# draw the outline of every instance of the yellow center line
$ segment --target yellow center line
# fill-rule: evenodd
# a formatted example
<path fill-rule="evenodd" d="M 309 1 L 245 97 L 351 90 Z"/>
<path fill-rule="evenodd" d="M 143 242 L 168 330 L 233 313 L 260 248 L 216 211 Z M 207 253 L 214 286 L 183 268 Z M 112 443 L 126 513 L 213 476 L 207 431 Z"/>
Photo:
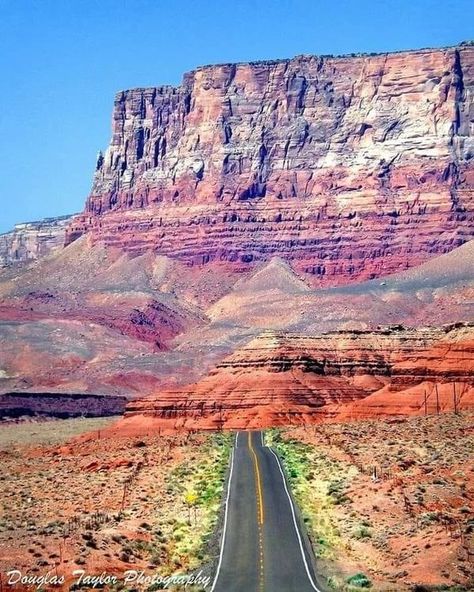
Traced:
<path fill-rule="evenodd" d="M 257 456 L 254 450 L 250 431 L 248 435 L 249 439 L 249 448 L 252 454 L 254 460 L 254 464 L 256 479 L 256 484 L 258 503 L 258 515 L 259 525 L 263 525 L 264 521 L 264 514 L 263 495 L 260 470 Z"/>
<path fill-rule="evenodd" d="M 249 449 L 253 457 L 255 477 L 257 500 L 258 531 L 258 541 L 260 553 L 260 569 L 259 586 L 260 592 L 264 592 L 265 582 L 264 557 L 263 534 L 264 513 L 263 494 L 261 477 L 257 454 L 254 450 L 251 431 L 248 434 L 248 439 Z"/>

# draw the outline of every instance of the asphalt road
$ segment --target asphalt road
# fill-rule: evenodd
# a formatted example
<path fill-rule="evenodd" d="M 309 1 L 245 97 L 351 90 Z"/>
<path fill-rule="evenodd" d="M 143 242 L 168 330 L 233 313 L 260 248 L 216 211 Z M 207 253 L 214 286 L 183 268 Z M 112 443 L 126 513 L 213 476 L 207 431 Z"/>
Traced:
<path fill-rule="evenodd" d="M 219 562 L 211 592 L 323 592 L 315 577 L 306 537 L 302 534 L 296 512 L 280 462 L 271 448 L 264 446 L 262 432 L 238 432 L 233 454 L 227 494 L 223 537 Z"/>

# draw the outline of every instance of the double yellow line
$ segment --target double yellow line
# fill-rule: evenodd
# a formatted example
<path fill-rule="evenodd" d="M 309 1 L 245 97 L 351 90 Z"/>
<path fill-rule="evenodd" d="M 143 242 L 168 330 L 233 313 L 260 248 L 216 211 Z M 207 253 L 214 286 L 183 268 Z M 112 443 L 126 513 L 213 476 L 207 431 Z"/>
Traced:
<path fill-rule="evenodd" d="M 264 550 L 263 539 L 264 510 L 263 493 L 261 476 L 258 458 L 253 446 L 252 437 L 252 433 L 248 432 L 248 444 L 254 463 L 255 478 L 257 499 L 257 511 L 258 529 L 259 561 L 260 566 L 259 583 L 259 588 L 260 592 L 264 592 L 265 582 Z"/>
<path fill-rule="evenodd" d="M 259 525 L 263 525 L 264 521 L 264 511 L 263 494 L 261 476 L 258 460 L 258 458 L 254 449 L 252 441 L 252 433 L 250 432 L 248 433 L 249 447 L 250 451 L 253 457 L 254 463 L 254 467 L 256 479 L 257 500 L 258 510 L 258 521 Z"/>

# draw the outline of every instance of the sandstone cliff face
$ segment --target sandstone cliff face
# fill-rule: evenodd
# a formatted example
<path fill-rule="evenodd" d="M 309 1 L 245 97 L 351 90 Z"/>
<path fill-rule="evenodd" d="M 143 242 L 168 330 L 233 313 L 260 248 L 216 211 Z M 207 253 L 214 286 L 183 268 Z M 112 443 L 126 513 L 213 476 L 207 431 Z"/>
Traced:
<path fill-rule="evenodd" d="M 474 207 L 473 192 L 474 47 L 464 47 L 356 57 L 328 57 L 302 56 L 289 60 L 201 67 L 185 76 L 181 86 L 127 90 L 118 94 L 114 105 L 112 142 L 106 152 L 98 158 L 92 191 L 83 215 L 74 219 L 67 232 L 68 243 L 87 231 L 96 240 L 139 252 L 149 249 L 198 265 L 222 261 L 238 271 L 276 254 L 290 261 L 296 271 L 309 274 L 315 283 L 334 283 L 377 276 L 418 264 L 433 255 L 446 252 L 473 236 Z"/>
<path fill-rule="evenodd" d="M 137 417 L 153 418 L 157 426 L 195 428 L 254 428 L 301 423 L 408 414 L 424 413 L 424 391 L 428 388 L 430 413 L 436 400 L 434 389 L 440 384 L 438 395 L 440 411 L 453 409 L 453 383 L 457 382 L 458 409 L 474 407 L 474 325 L 460 324 L 437 329 L 433 328 L 407 329 L 397 326 L 374 331 L 340 331 L 312 337 L 297 335 L 268 333 L 255 339 L 220 363 L 208 376 L 194 385 L 174 391 L 160 392 L 151 397 L 130 402 L 126 410 L 127 421 L 133 424 Z"/>
<path fill-rule="evenodd" d="M 391 367 L 391 381 L 382 388 L 363 399 L 337 409 L 335 417 L 338 422 L 356 419 L 368 419 L 412 415 L 435 414 L 442 412 L 474 408 L 474 334 L 473 325 L 460 323 L 441 333 L 441 337 L 437 339 L 427 347 L 409 356 L 403 357 Z"/>
<path fill-rule="evenodd" d="M 0 266 L 15 265 L 38 259 L 48 254 L 53 250 L 64 246 L 65 238 L 65 228 L 73 216 L 61 216 L 63 217 L 48 218 L 39 221 L 16 224 L 13 230 L 0 235 Z"/>

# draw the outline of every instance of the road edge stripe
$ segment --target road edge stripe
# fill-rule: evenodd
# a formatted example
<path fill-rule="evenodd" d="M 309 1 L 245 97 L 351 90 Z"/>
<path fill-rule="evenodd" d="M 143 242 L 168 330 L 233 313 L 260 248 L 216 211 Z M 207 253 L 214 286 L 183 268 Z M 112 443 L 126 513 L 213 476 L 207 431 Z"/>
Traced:
<path fill-rule="evenodd" d="M 295 528 L 301 552 L 307 575 L 311 585 L 316 592 L 324 592 L 318 588 L 314 582 L 310 572 L 303 545 L 297 522 L 296 517 L 293 501 L 289 492 L 285 476 L 282 468 L 280 459 L 271 447 L 269 447 L 270 452 L 272 453 L 276 460 L 283 482 L 285 491 L 288 498 L 292 515 L 293 521 Z"/>
<path fill-rule="evenodd" d="M 227 526 L 231 485 L 233 473 L 234 465 L 234 459 L 235 457 L 233 449 L 231 455 L 231 461 L 230 470 L 227 493 L 226 498 L 223 531 L 220 553 L 219 560 L 215 576 L 210 592 L 213 592 L 217 583 L 223 559 L 225 543 L 227 531 Z"/>

